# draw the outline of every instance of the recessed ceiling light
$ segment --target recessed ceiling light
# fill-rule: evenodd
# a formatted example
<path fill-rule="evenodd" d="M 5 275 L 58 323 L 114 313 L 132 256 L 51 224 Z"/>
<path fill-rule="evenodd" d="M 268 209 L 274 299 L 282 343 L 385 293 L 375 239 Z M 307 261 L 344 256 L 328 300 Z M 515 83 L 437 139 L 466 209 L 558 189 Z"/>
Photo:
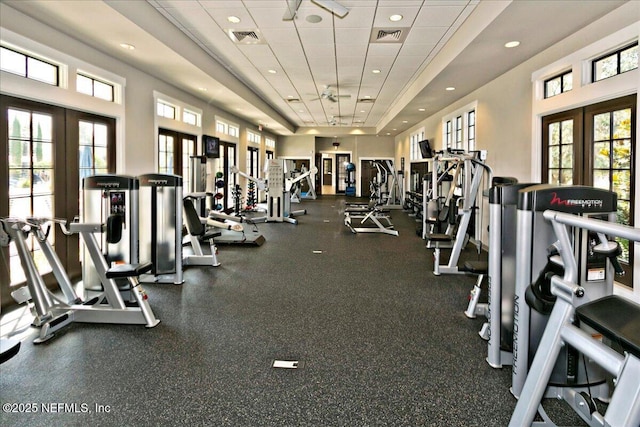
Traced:
<path fill-rule="evenodd" d="M 377 69 L 374 69 L 373 68 L 372 73 L 377 74 L 381 73 L 381 70 Z"/>
<path fill-rule="evenodd" d="M 135 46 L 127 43 L 121 43 L 120 46 L 125 49 L 130 50 L 134 50 L 135 48 Z"/>
<path fill-rule="evenodd" d="M 365 113 L 365 110 L 360 110 L 361 113 Z"/>
<path fill-rule="evenodd" d="M 425 108 L 419 108 L 418 111 L 422 112 L 426 111 Z"/>
<path fill-rule="evenodd" d="M 208 91 L 207 90 L 207 88 L 203 87 L 199 87 L 198 90 L 204 92 Z"/>
<path fill-rule="evenodd" d="M 273 69 L 269 69 L 268 72 L 268 73 L 272 74 L 276 74 L 277 72 L 277 71 Z"/>
<path fill-rule="evenodd" d="M 397 22 L 403 19 L 403 15 L 399 14 L 394 14 L 389 17 L 389 20 L 393 22 Z"/>
<path fill-rule="evenodd" d="M 372 97 L 368 95 L 367 95 L 363 97 L 366 99 L 370 99 Z"/>
<path fill-rule="evenodd" d="M 506 45 L 503 45 L 507 48 L 512 48 L 516 47 L 520 45 L 520 42 L 518 41 L 511 41 L 504 44 Z"/>
<path fill-rule="evenodd" d="M 454 91 L 455 89 L 455 87 L 448 87 L 444 90 L 449 91 Z"/>
<path fill-rule="evenodd" d="M 227 18 L 228 22 L 235 24 L 237 24 L 241 22 L 240 18 L 232 15 Z"/>
<path fill-rule="evenodd" d="M 403 120 L 402 123 L 405 124 L 409 122 L 407 120 Z"/>

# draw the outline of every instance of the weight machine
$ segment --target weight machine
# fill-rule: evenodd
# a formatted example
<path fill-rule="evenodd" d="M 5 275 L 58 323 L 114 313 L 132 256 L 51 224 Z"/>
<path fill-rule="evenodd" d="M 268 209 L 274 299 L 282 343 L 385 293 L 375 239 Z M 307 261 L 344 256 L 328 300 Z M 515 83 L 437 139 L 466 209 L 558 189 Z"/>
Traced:
<path fill-rule="evenodd" d="M 184 282 L 182 265 L 183 261 L 182 246 L 182 208 L 181 203 L 183 178 L 177 175 L 153 174 L 138 175 L 140 185 L 139 192 L 139 202 L 145 209 L 141 211 L 141 217 L 139 235 L 140 260 L 150 261 L 153 267 L 149 273 L 141 276 L 140 281 L 147 282 L 181 284 Z"/>
<path fill-rule="evenodd" d="M 402 189 L 403 185 L 402 175 L 402 171 L 396 171 L 393 160 L 373 160 L 372 165 L 376 168 L 377 172 L 375 179 L 371 181 L 370 185 L 371 193 L 370 199 L 375 200 L 376 204 L 386 209 L 403 209 L 403 203 L 402 198 L 404 193 Z"/>
<path fill-rule="evenodd" d="M 491 183 L 492 178 L 492 169 L 484 163 L 486 152 L 467 153 L 461 150 L 451 150 L 438 153 L 434 158 L 433 176 L 431 181 L 433 186 L 431 195 L 436 204 L 443 202 L 441 211 L 447 210 L 449 215 L 456 214 L 455 238 L 453 234 L 454 228 L 449 226 L 446 233 L 427 233 L 427 248 L 434 247 L 434 275 L 468 273 L 469 271 L 459 270 L 458 263 L 460 254 L 469 239 L 468 230 L 471 220 L 477 209 L 476 204 L 481 183 L 486 172 Z M 442 202 L 438 194 L 438 184 L 441 180 L 436 166 L 439 162 L 444 164 L 451 163 L 455 165 L 452 183 L 446 198 Z M 440 266 L 440 249 L 447 246 L 452 248 L 448 263 Z M 482 269 L 477 266 L 470 266 L 466 268 L 476 275 L 487 268 Z M 453 196 L 459 181 L 461 182 L 461 194 L 458 198 Z M 480 245 L 480 227 L 475 227 L 477 245 Z M 432 216 L 432 210 L 428 205 L 425 216 L 427 218 Z"/>
<path fill-rule="evenodd" d="M 251 218 L 252 222 L 288 222 L 294 224 L 298 222 L 294 217 L 307 214 L 306 210 L 291 211 L 291 197 L 290 192 L 293 185 L 312 174 L 317 172 L 317 168 L 313 167 L 308 171 L 299 175 L 295 178 L 289 180 L 286 176 L 287 173 L 284 159 L 269 159 L 267 166 L 267 174 L 268 178 L 266 181 L 251 176 L 241 171 L 235 166 L 231 166 L 231 172 L 242 176 L 258 185 L 258 190 L 267 190 L 267 215 L 263 217 L 257 217 Z"/>
<path fill-rule="evenodd" d="M 138 277 L 151 269 L 151 263 L 141 264 L 119 264 L 110 268 L 100 248 L 95 233 L 107 234 L 106 242 L 114 244 L 121 238 L 122 217 L 118 215 L 111 215 L 105 224 L 89 224 L 74 222 L 67 225 L 66 220 L 33 218 L 23 219 L 7 218 L 1 219 L 0 241 L 7 245 L 13 240 L 26 278 L 26 286 L 16 289 L 11 295 L 17 303 L 28 303 L 35 318 L 34 325 L 41 328 L 39 336 L 33 342 L 39 344 L 52 338 L 55 332 L 73 322 L 124 324 L 141 324 L 149 328 L 156 326 L 160 321 L 156 318 L 149 304 L 146 293 L 139 283 Z M 48 240 L 49 231 L 56 223 L 60 226 L 64 234 L 69 235 L 77 232 L 85 243 L 89 258 L 85 258 L 84 262 L 92 262 L 103 289 L 88 300 L 83 300 L 76 292 L 60 260 Z M 51 267 L 62 294 L 61 298 L 47 288 L 31 254 L 27 241 L 28 236 L 33 236 Z M 119 279 L 127 281 L 128 285 L 125 290 L 115 282 Z M 122 295 L 122 291 L 128 291 L 130 297 L 126 302 Z"/>
<path fill-rule="evenodd" d="M 395 230 L 393 225 L 390 220 L 389 210 L 375 204 L 375 201 L 371 200 L 369 205 L 353 206 L 346 206 L 344 213 L 344 223 L 350 230 L 353 234 L 362 233 L 380 233 L 398 236 L 399 232 Z M 364 224 L 368 222 L 374 223 L 375 227 L 355 227 L 351 224 L 353 219 L 360 219 L 360 224 Z M 381 220 L 386 221 L 387 225 L 386 226 L 382 224 Z"/>
<path fill-rule="evenodd" d="M 308 169 L 302 164 L 300 171 L 292 171 L 289 179 L 292 180 L 291 189 L 290 188 L 291 196 L 291 202 L 296 203 L 300 203 L 301 199 L 308 199 L 315 200 L 317 197 L 315 190 L 314 184 Z M 309 189 L 306 193 L 302 194 L 302 182 L 306 182 Z M 300 179 L 299 178 L 302 174 L 304 177 Z"/>
<path fill-rule="evenodd" d="M 106 263 L 118 262 L 135 264 L 139 263 L 139 217 L 138 210 L 139 180 L 135 177 L 124 175 L 103 174 L 85 177 L 82 181 L 82 208 L 79 222 L 91 224 L 104 224 L 111 215 L 121 216 L 121 239 L 117 242 L 108 243 L 106 234 L 100 235 L 99 247 L 103 249 L 108 259 Z M 101 279 L 96 271 L 96 264 L 89 262 L 82 262 L 82 269 L 83 284 L 85 289 L 96 290 L 101 290 Z M 91 257 L 86 244 L 83 253 L 83 261 Z M 115 280 L 121 282 L 126 286 L 126 281 Z"/>
<path fill-rule="evenodd" d="M 543 212 L 549 209 L 581 216 L 615 221 L 617 200 L 616 193 L 587 186 L 557 186 L 542 184 L 521 189 L 518 197 L 516 237 L 516 268 L 514 306 L 512 382 L 511 390 L 515 397 L 519 397 L 533 357 L 539 346 L 540 338 L 549 320 L 550 304 L 541 304 L 540 301 L 548 301 L 551 297 L 544 297 L 549 287 L 549 277 L 554 274 L 561 274 L 564 266 L 560 258 L 555 255 L 557 236 L 552 225 L 544 217 Z M 587 289 L 591 300 L 613 294 L 613 276 L 608 270 L 606 263 L 594 250 L 596 237 L 577 227 L 572 233 L 572 246 L 563 245 L 565 251 L 572 250 L 578 266 L 578 276 L 574 280 L 578 285 Z M 547 394 L 552 397 L 561 394 L 563 388 L 569 387 L 587 389 L 597 396 L 607 396 L 608 390 L 603 371 L 590 363 L 579 364 L 575 351 L 564 348 L 559 356 Z M 532 291 L 543 298 L 532 298 Z"/>
<path fill-rule="evenodd" d="M 614 390 L 609 399 L 605 413 L 601 414 L 593 400 L 590 389 L 586 391 L 567 387 L 558 389 L 553 396 L 563 400 L 590 426 L 640 426 L 640 325 L 640 305 L 616 295 L 602 296 L 591 287 L 581 285 L 584 275 L 591 273 L 577 262 L 576 255 L 580 258 L 579 243 L 572 239 L 576 234 L 594 236 L 596 244 L 590 249 L 609 260 L 603 269 L 598 269 L 598 276 L 604 275 L 605 280 L 611 282 L 612 270 L 622 271 L 616 259 L 619 249 L 618 243 L 608 240 L 606 235 L 618 237 L 634 242 L 640 242 L 640 229 L 587 217 L 547 210 L 542 214 L 545 220 L 550 221 L 557 240 L 556 247 L 564 272 L 563 276 L 555 275 L 550 278 L 552 296 L 555 300 L 548 321 L 510 421 L 509 427 L 554 425 L 542 406 L 542 400 L 562 355 L 563 349 L 570 348 L 580 352 L 585 363 L 594 364 L 614 377 Z M 542 418 L 543 422 L 533 422 L 537 412 Z M 621 348 L 621 352 L 616 351 L 607 343 L 612 343 Z M 567 227 L 573 227 L 574 232 L 570 233 Z"/>

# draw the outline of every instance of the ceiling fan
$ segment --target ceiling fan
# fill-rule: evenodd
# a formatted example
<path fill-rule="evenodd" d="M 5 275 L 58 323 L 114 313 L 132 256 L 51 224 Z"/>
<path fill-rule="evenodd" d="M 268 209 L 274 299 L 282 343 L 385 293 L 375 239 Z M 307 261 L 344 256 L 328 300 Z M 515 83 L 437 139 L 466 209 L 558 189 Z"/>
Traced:
<path fill-rule="evenodd" d="M 338 102 L 339 97 L 340 98 L 349 98 L 352 96 L 347 94 L 345 95 L 339 95 L 335 94 L 330 85 L 326 85 L 324 90 L 321 93 L 319 98 L 312 99 L 315 100 L 322 99 L 331 101 L 332 102 Z"/>
<path fill-rule="evenodd" d="M 315 4 L 327 10 L 340 18 L 344 18 L 349 12 L 349 9 L 348 9 L 337 2 L 332 0 L 310 0 Z M 283 21 L 289 21 L 293 20 L 296 15 L 302 0 L 287 0 L 287 9 L 283 17 Z"/>
<path fill-rule="evenodd" d="M 350 124 L 348 123 L 339 121 L 339 119 L 342 117 L 338 116 L 330 116 L 328 121 L 327 123 L 331 126 L 346 125 Z"/>

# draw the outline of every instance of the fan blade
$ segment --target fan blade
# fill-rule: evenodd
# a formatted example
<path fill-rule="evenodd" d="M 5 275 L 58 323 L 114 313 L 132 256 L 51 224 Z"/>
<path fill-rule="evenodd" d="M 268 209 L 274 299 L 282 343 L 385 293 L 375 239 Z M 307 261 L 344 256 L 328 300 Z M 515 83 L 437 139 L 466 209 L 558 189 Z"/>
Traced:
<path fill-rule="evenodd" d="M 349 9 L 332 0 L 310 0 L 314 3 L 323 8 L 324 8 L 339 17 L 343 18 L 349 13 Z"/>
<path fill-rule="evenodd" d="M 287 9 L 283 17 L 283 21 L 289 21 L 293 20 L 297 13 L 297 11 L 300 5 L 302 0 L 287 0 Z"/>

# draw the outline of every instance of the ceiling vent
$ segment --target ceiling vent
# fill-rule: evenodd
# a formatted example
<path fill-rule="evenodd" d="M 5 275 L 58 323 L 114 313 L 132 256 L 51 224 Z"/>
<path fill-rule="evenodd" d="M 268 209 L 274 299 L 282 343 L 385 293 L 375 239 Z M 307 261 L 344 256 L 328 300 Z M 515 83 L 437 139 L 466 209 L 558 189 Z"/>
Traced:
<path fill-rule="evenodd" d="M 357 101 L 359 103 L 374 103 L 375 101 L 375 99 L 371 98 L 358 98 Z"/>
<path fill-rule="evenodd" d="M 300 102 L 300 99 L 298 98 L 285 98 L 286 102 L 291 103 L 295 103 Z"/>
<path fill-rule="evenodd" d="M 370 43 L 403 43 L 407 36 L 409 28 L 373 28 L 370 37 Z"/>
<path fill-rule="evenodd" d="M 262 37 L 261 33 L 257 30 L 244 30 L 246 31 L 238 30 L 227 30 L 227 33 L 232 41 L 237 44 L 249 45 L 254 44 L 264 44 L 266 43 Z"/>

